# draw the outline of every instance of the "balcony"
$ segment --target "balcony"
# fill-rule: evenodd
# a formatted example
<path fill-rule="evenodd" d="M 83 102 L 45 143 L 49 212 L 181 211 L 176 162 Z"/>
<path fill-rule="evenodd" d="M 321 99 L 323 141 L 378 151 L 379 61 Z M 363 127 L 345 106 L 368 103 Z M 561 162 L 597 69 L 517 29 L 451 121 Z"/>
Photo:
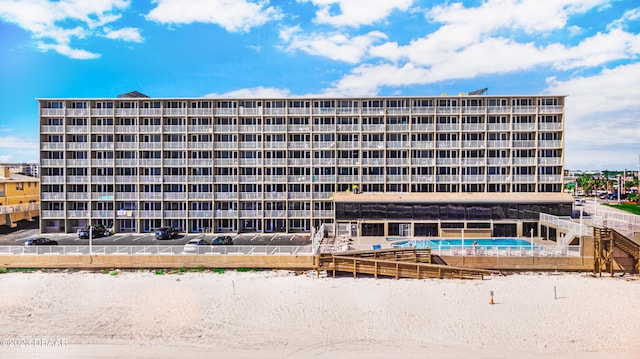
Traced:
<path fill-rule="evenodd" d="M 336 113 L 339 115 L 357 115 L 360 113 L 360 109 L 356 107 L 355 108 L 351 107 L 337 107 L 336 109 Z"/>
<path fill-rule="evenodd" d="M 511 144 L 511 142 L 507 140 L 489 140 L 485 143 L 487 143 L 487 148 L 510 148 Z"/>
<path fill-rule="evenodd" d="M 238 177 L 234 175 L 215 175 L 214 178 L 214 183 L 236 183 L 238 179 Z"/>
<path fill-rule="evenodd" d="M 411 130 L 414 132 L 433 132 L 435 129 L 435 125 L 433 124 L 415 124 L 411 125 Z"/>
<path fill-rule="evenodd" d="M 311 199 L 311 193 L 309 192 L 289 192 L 287 196 L 288 196 L 289 199 L 298 200 L 306 200 Z"/>
<path fill-rule="evenodd" d="M 215 134 L 221 133 L 226 134 L 233 133 L 237 133 L 239 128 L 235 125 L 215 125 L 213 130 Z"/>
<path fill-rule="evenodd" d="M 138 112 L 138 109 L 136 108 L 117 108 L 119 109 L 115 109 L 115 115 L 119 117 L 130 116 L 137 116 Z"/>
<path fill-rule="evenodd" d="M 41 116 L 46 117 L 63 117 L 65 114 L 65 110 L 61 108 L 55 108 L 57 109 L 49 108 L 44 108 L 42 109 L 41 110 Z"/>
<path fill-rule="evenodd" d="M 436 182 L 441 183 L 455 183 L 459 182 L 460 178 L 459 175 L 437 175 L 436 178 Z"/>
<path fill-rule="evenodd" d="M 436 113 L 439 114 L 459 114 L 460 112 L 460 107 L 454 106 L 450 106 L 448 107 L 437 107 L 436 109 Z"/>
<path fill-rule="evenodd" d="M 331 200 L 333 195 L 331 192 L 314 192 L 313 195 L 313 199 L 318 200 Z"/>
<path fill-rule="evenodd" d="M 91 111 L 91 116 L 98 117 L 112 117 L 114 114 L 114 109 L 112 108 L 92 108 Z"/>
<path fill-rule="evenodd" d="M 93 166 L 104 167 L 113 167 L 114 165 L 114 159 L 92 159 L 91 161 L 91 165 Z"/>
<path fill-rule="evenodd" d="M 535 148 L 535 141 L 531 140 L 514 140 L 513 143 L 513 147 L 516 148 Z"/>
<path fill-rule="evenodd" d="M 162 116 L 162 109 L 158 108 L 142 108 L 138 111 L 140 112 L 140 116 L 147 117 L 158 117 Z"/>
<path fill-rule="evenodd" d="M 64 150 L 65 146 L 66 145 L 62 142 L 44 142 L 46 143 L 41 143 L 41 149 L 44 150 Z M 88 149 L 88 144 L 87 147 Z"/>
<path fill-rule="evenodd" d="M 115 195 L 115 199 L 118 200 L 137 200 L 138 198 L 138 193 L 136 192 L 116 192 Z"/>
<path fill-rule="evenodd" d="M 288 213 L 288 217 L 299 218 L 310 218 L 311 216 L 311 211 L 309 210 L 289 210 Z"/>
<path fill-rule="evenodd" d="M 513 106 L 512 108 L 512 112 L 515 114 L 535 114 L 536 112 L 536 106 Z"/>
<path fill-rule="evenodd" d="M 264 182 L 267 183 L 286 183 L 287 181 L 287 179 L 285 175 L 264 175 Z"/>
<path fill-rule="evenodd" d="M 91 128 L 91 132 L 94 133 L 105 133 L 110 134 L 114 132 L 114 127 L 112 126 L 104 126 L 92 125 Z"/>
<path fill-rule="evenodd" d="M 335 148 L 335 142 L 327 141 L 314 141 L 312 145 L 313 149 L 331 149 Z"/>
<path fill-rule="evenodd" d="M 511 158 L 507 157 L 497 158 L 493 157 L 489 157 L 488 159 L 487 157 L 487 164 L 490 165 L 496 165 L 509 166 L 511 163 Z"/>
<path fill-rule="evenodd" d="M 460 142 L 458 141 L 436 141 L 436 148 L 441 149 L 456 149 L 460 148 Z"/>
<path fill-rule="evenodd" d="M 185 108 L 164 108 L 163 110 L 163 114 L 166 116 L 186 116 L 187 114 L 187 109 Z"/>
<path fill-rule="evenodd" d="M 539 140 L 538 143 L 539 148 L 561 148 L 561 145 L 562 141 L 560 140 Z"/>
<path fill-rule="evenodd" d="M 562 113 L 562 106 L 558 105 L 542 105 L 538 107 L 539 114 L 540 113 Z"/>
<path fill-rule="evenodd" d="M 162 177 L 160 176 L 140 175 L 140 183 L 145 184 L 163 183 L 162 182 Z"/>
<path fill-rule="evenodd" d="M 261 210 L 240 210 L 239 213 L 241 218 L 262 218 L 262 215 L 263 211 Z"/>
<path fill-rule="evenodd" d="M 90 199 L 90 194 L 87 192 L 67 192 L 66 197 L 67 195 L 67 200 L 72 201 L 85 201 Z"/>
<path fill-rule="evenodd" d="M 288 182 L 309 182 L 311 178 L 310 176 L 300 175 L 291 175 L 287 177 Z"/>
<path fill-rule="evenodd" d="M 483 183 L 486 181 L 486 177 L 483 175 L 463 175 L 462 178 L 462 182 L 465 183 Z"/>
<path fill-rule="evenodd" d="M 536 178 L 536 176 L 534 175 L 514 175 L 513 178 L 513 182 L 516 183 L 534 183 Z"/>
<path fill-rule="evenodd" d="M 267 200 L 286 200 L 287 198 L 287 193 L 285 192 L 265 192 L 264 195 L 264 199 Z"/>
<path fill-rule="evenodd" d="M 115 162 L 116 166 L 121 167 L 125 166 L 130 167 L 137 167 L 138 163 L 138 159 L 134 159 L 136 158 L 132 159 L 116 159 Z"/>
<path fill-rule="evenodd" d="M 313 175 L 312 178 L 313 182 L 327 182 L 331 183 L 335 182 L 335 175 Z"/>
<path fill-rule="evenodd" d="M 337 161 L 338 165 L 343 166 L 359 166 L 361 162 L 361 159 L 359 158 L 338 158 Z"/>
<path fill-rule="evenodd" d="M 115 149 L 118 150 L 137 150 L 138 148 L 138 143 L 136 142 L 116 142 L 115 145 Z"/>
<path fill-rule="evenodd" d="M 461 144 L 462 144 L 462 148 L 480 149 L 484 149 L 485 147 L 485 141 L 483 140 L 463 140 Z"/>
<path fill-rule="evenodd" d="M 263 196 L 262 192 L 240 192 L 239 194 L 239 198 L 242 200 L 260 200 L 264 197 Z"/>
<path fill-rule="evenodd" d="M 538 129 L 542 131 L 561 131 L 562 129 L 562 123 L 558 123 L 547 122 L 543 123 L 538 123 Z"/>
<path fill-rule="evenodd" d="M 138 176 L 115 176 L 116 183 L 126 183 L 133 184 L 137 183 L 138 178 L 136 177 Z"/>
<path fill-rule="evenodd" d="M 512 125 L 514 131 L 523 131 L 532 132 L 536 130 L 536 127 L 534 123 L 514 123 L 513 126 Z"/>
<path fill-rule="evenodd" d="M 409 132 L 409 125 L 407 124 L 390 124 L 386 126 L 386 130 L 389 132 L 405 132 L 403 133 Z"/>
<path fill-rule="evenodd" d="M 488 123 L 487 126 L 487 131 L 500 131 L 505 132 L 510 130 L 510 124 L 508 123 Z"/>
<path fill-rule="evenodd" d="M 312 110 L 312 114 L 315 115 L 335 115 L 336 113 L 336 109 L 332 107 L 322 108 L 318 107 L 314 107 Z"/>
<path fill-rule="evenodd" d="M 363 176 L 362 177 L 362 182 L 365 183 L 384 183 L 385 177 L 382 175 L 365 175 Z M 358 176 L 344 176 L 347 177 L 354 177 L 352 181 L 347 181 L 350 182 L 357 183 Z M 341 180 L 343 176 L 339 176 L 339 181 L 341 182 L 345 182 Z"/>
<path fill-rule="evenodd" d="M 65 165 L 65 160 L 61 159 L 43 159 L 42 162 L 42 166 L 49 167 L 61 167 Z"/>
<path fill-rule="evenodd" d="M 139 127 L 141 133 L 153 133 L 157 134 L 161 133 L 161 131 L 162 127 L 159 125 L 141 125 L 140 128 Z"/>
<path fill-rule="evenodd" d="M 229 209 L 224 210 L 220 209 L 216 209 L 214 217 L 217 218 L 238 218 L 238 212 L 237 210 Z"/>
<path fill-rule="evenodd" d="M 487 108 L 487 112 L 490 114 L 508 114 L 511 112 L 511 108 L 508 106 L 488 106 Z"/>
<path fill-rule="evenodd" d="M 213 115 L 213 109 L 211 108 L 189 108 L 188 111 L 188 115 L 191 116 L 209 116 Z"/>
<path fill-rule="evenodd" d="M 238 148 L 238 142 L 215 142 L 213 146 L 214 149 L 217 150 L 237 150 Z"/>
<path fill-rule="evenodd" d="M 65 194 L 62 192 L 51 193 L 47 192 L 42 192 L 41 195 L 41 199 L 44 200 L 65 200 Z"/>
<path fill-rule="evenodd" d="M 69 134 L 88 134 L 89 132 L 89 127 L 84 125 L 70 125 L 66 127 L 66 132 Z"/>
<path fill-rule="evenodd" d="M 42 219 L 48 219 L 61 218 L 59 219 L 65 218 L 65 211 L 63 210 L 41 210 Z"/>
<path fill-rule="evenodd" d="M 162 142 L 140 142 L 139 144 L 140 150 L 161 150 L 162 148 Z"/>
<path fill-rule="evenodd" d="M 214 165 L 217 166 L 225 167 L 236 166 L 237 164 L 237 159 L 225 158 L 221 159 L 214 159 Z"/>
<path fill-rule="evenodd" d="M 279 142 L 275 141 L 272 141 L 268 142 L 264 142 L 263 145 L 264 149 L 267 150 L 282 149 L 286 149 L 287 147 L 287 143 L 283 141 Z"/>
<path fill-rule="evenodd" d="M 91 200 L 108 201 L 112 201 L 114 200 L 114 196 L 112 192 L 92 192 L 91 195 Z"/>
<path fill-rule="evenodd" d="M 366 107 L 361 110 L 362 115 L 384 115 L 385 113 L 385 109 L 382 107 Z"/>
<path fill-rule="evenodd" d="M 180 158 L 175 158 L 173 159 L 164 159 L 163 162 L 164 166 L 169 167 L 174 167 L 178 166 L 179 167 L 186 166 L 188 160 Z"/>
<path fill-rule="evenodd" d="M 411 160 L 411 164 L 413 165 L 426 166 L 433 166 L 435 162 L 434 158 L 412 158 Z"/>
<path fill-rule="evenodd" d="M 86 108 L 80 108 L 78 109 L 67 109 L 66 112 L 67 116 L 72 117 L 86 117 L 90 116 L 90 110 Z"/>
<path fill-rule="evenodd" d="M 188 195 L 188 199 L 191 200 L 212 200 L 213 198 L 213 193 L 211 192 L 189 192 Z"/>
<path fill-rule="evenodd" d="M 286 125 L 264 125 L 264 132 L 275 133 L 285 133 L 286 131 Z"/>
<path fill-rule="evenodd" d="M 139 164 L 140 166 L 151 167 L 159 167 L 162 165 L 162 161 L 161 159 L 151 158 L 143 158 L 139 159 Z"/>
<path fill-rule="evenodd" d="M 213 211 L 211 210 L 189 210 L 188 213 L 190 218 L 213 218 Z"/>
<path fill-rule="evenodd" d="M 338 175 L 338 182 L 343 183 L 359 183 L 360 181 L 360 176 L 356 175 Z"/>
<path fill-rule="evenodd" d="M 186 192 L 164 192 L 163 197 L 164 200 L 181 200 L 183 201 L 187 199 L 187 195 Z"/>
<path fill-rule="evenodd" d="M 64 126 L 60 125 L 45 125 L 41 126 L 41 133 L 45 134 L 50 133 L 64 133 Z"/>
<path fill-rule="evenodd" d="M 262 149 L 262 142 L 240 142 L 239 144 L 239 148 L 242 149 L 253 149 L 257 150 Z"/>
<path fill-rule="evenodd" d="M 562 163 L 562 158 L 558 157 L 542 157 L 538 158 L 538 163 L 542 165 L 561 165 Z"/>
<path fill-rule="evenodd" d="M 408 175 L 387 175 L 387 182 L 400 183 L 408 183 L 410 179 L 410 176 Z"/>
<path fill-rule="evenodd" d="M 114 148 L 114 143 L 112 142 L 92 142 L 91 145 L 91 149 L 96 150 L 113 150 Z"/>
<path fill-rule="evenodd" d="M 414 183 L 433 183 L 434 179 L 434 176 L 432 175 L 412 175 L 411 177 L 411 181 Z"/>
<path fill-rule="evenodd" d="M 213 129 L 213 125 L 188 125 L 188 132 L 191 133 L 212 133 Z"/>
<path fill-rule="evenodd" d="M 65 177 L 63 176 L 41 176 L 40 180 L 42 184 L 63 184 L 65 181 Z"/>
<path fill-rule="evenodd" d="M 262 182 L 262 176 L 260 175 L 240 175 L 239 178 L 239 182 L 244 183 L 257 183 Z"/>
<path fill-rule="evenodd" d="M 189 183 L 213 183 L 213 176 L 209 175 L 190 175 L 192 176 L 188 176 L 188 179 Z"/>
<path fill-rule="evenodd" d="M 387 158 L 386 160 L 387 166 L 404 166 L 409 164 L 409 159 L 407 158 Z"/>
<path fill-rule="evenodd" d="M 458 158 L 437 158 L 436 161 L 436 165 L 443 166 L 455 166 L 459 165 L 460 162 Z"/>
<path fill-rule="evenodd" d="M 362 149 L 384 149 L 385 144 L 384 141 L 380 140 L 382 141 L 365 141 L 361 142 Z"/>
<path fill-rule="evenodd" d="M 163 199 L 162 194 L 161 192 L 140 192 L 139 195 L 140 200 L 161 200 Z M 141 212 L 141 218 L 146 218 L 146 216 L 142 213 L 145 211 Z"/>
<path fill-rule="evenodd" d="M 436 124 L 436 131 L 443 132 L 456 132 L 460 130 L 460 126 L 461 125 L 453 123 L 455 124 Z"/>
<path fill-rule="evenodd" d="M 358 124 L 338 124 L 337 127 L 337 131 L 340 132 L 356 132 L 360 131 L 360 125 Z"/>
<path fill-rule="evenodd" d="M 163 181 L 166 183 L 185 183 L 186 181 L 186 176 L 184 175 L 167 175 L 163 176 Z"/>
<path fill-rule="evenodd" d="M 486 160 L 483 158 L 462 158 L 462 160 L 461 164 L 464 166 L 483 166 L 486 164 Z"/>
<path fill-rule="evenodd" d="M 487 182 L 492 183 L 509 183 L 511 179 L 511 176 L 505 175 L 487 175 Z"/>
<path fill-rule="evenodd" d="M 462 131 L 467 132 L 483 132 L 485 129 L 485 124 L 483 123 L 463 123 L 462 126 Z"/>
<path fill-rule="evenodd" d="M 288 165 L 291 166 L 310 166 L 311 164 L 311 159 L 309 158 L 289 158 L 288 161 Z"/>
<path fill-rule="evenodd" d="M 514 157 L 512 160 L 513 165 L 535 165 L 536 163 L 536 158 L 534 157 Z"/>
<path fill-rule="evenodd" d="M 141 210 L 140 213 L 140 218 L 146 218 L 144 219 L 151 218 L 161 218 L 162 216 L 162 211 L 156 210 Z"/>
<path fill-rule="evenodd" d="M 239 161 L 239 165 L 242 166 L 262 166 L 263 160 L 262 158 L 241 158 Z"/>
<path fill-rule="evenodd" d="M 465 114 L 484 114 L 486 111 L 486 107 L 482 106 L 466 106 L 462 107 L 462 113 Z"/>
<path fill-rule="evenodd" d="M 87 210 L 68 210 L 67 213 L 67 217 L 70 218 L 75 218 L 88 219 L 90 215 L 89 211 Z"/>
<path fill-rule="evenodd" d="M 562 183 L 562 180 L 561 175 L 539 175 L 538 178 L 538 182 L 543 183 Z"/>
<path fill-rule="evenodd" d="M 211 151 L 213 147 L 213 143 L 211 142 L 189 142 L 188 144 L 188 148 L 194 150 L 207 150 Z"/>
<path fill-rule="evenodd" d="M 333 218 L 334 214 L 335 213 L 331 210 L 314 210 L 313 215 L 317 218 Z"/>
<path fill-rule="evenodd" d="M 429 106 L 417 106 L 412 108 L 412 114 L 415 115 L 430 115 L 434 113 L 435 107 Z"/>
<path fill-rule="evenodd" d="M 313 158 L 312 162 L 314 166 L 335 166 L 337 161 L 336 160 L 335 158 Z"/>
<path fill-rule="evenodd" d="M 163 211 L 163 216 L 166 218 L 185 218 L 187 213 L 187 211 L 185 210 L 167 210 Z"/>
<path fill-rule="evenodd" d="M 168 133 L 181 133 L 185 132 L 186 128 L 186 126 L 184 125 L 166 125 L 164 126 L 163 127 L 163 132 Z"/>
<path fill-rule="evenodd" d="M 83 183 L 89 183 L 89 177 L 87 176 L 67 176 L 67 182 L 72 184 Z"/>
<path fill-rule="evenodd" d="M 186 150 L 187 148 L 187 143 L 185 142 L 165 142 L 167 141 L 163 142 L 163 149 L 168 150 Z"/>
<path fill-rule="evenodd" d="M 383 165 L 385 160 L 382 158 L 362 158 L 361 161 L 362 165 L 365 166 L 379 166 Z"/>
<path fill-rule="evenodd" d="M 211 167 L 213 164 L 213 159 L 189 159 L 188 162 L 189 166 L 207 167 Z"/>
<path fill-rule="evenodd" d="M 288 142 L 288 148 L 291 149 L 306 149 L 310 148 L 310 143 L 308 142 Z"/>
<path fill-rule="evenodd" d="M 238 200 L 238 196 L 237 192 L 214 192 L 214 199 L 217 200 Z"/>

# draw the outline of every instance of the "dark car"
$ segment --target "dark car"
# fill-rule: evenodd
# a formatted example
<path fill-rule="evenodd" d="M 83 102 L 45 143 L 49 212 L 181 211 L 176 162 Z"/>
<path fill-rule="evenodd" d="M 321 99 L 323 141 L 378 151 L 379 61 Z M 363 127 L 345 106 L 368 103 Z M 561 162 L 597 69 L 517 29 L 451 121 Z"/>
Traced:
<path fill-rule="evenodd" d="M 97 238 L 104 237 L 106 232 L 108 231 L 106 229 L 103 225 L 99 224 L 97 225 L 87 226 L 82 229 L 78 232 L 78 237 L 81 239 L 89 239 L 90 234 L 92 238 Z"/>
<path fill-rule="evenodd" d="M 58 245 L 58 242 L 54 240 L 51 240 L 47 238 L 30 238 L 32 239 L 27 239 L 24 244 L 25 246 L 40 245 Z"/>
<path fill-rule="evenodd" d="M 158 240 L 163 240 L 172 239 L 178 237 L 179 232 L 176 228 L 172 227 L 161 227 L 156 230 L 155 237 Z"/>
<path fill-rule="evenodd" d="M 212 245 L 233 245 L 233 241 L 232 237 L 228 236 L 219 236 L 213 240 L 211 244 Z"/>

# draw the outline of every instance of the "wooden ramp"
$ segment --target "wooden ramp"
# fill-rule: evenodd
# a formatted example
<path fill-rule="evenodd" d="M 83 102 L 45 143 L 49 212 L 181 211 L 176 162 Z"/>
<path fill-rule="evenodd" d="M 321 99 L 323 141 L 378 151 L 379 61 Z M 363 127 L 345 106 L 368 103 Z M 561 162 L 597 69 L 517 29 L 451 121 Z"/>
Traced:
<path fill-rule="evenodd" d="M 608 272 L 613 276 L 615 270 L 636 273 L 640 273 L 640 244 L 639 244 L 610 228 L 604 227 L 593 227 L 594 249 L 594 273 L 601 275 L 603 271 Z"/>
<path fill-rule="evenodd" d="M 316 257 L 316 269 L 319 275 L 319 271 L 332 271 L 335 278 L 336 272 L 353 273 L 354 279 L 359 274 L 373 275 L 376 279 L 379 276 L 386 276 L 398 278 L 410 278 L 419 279 L 436 278 L 481 279 L 493 272 L 485 270 L 454 267 L 442 264 L 434 264 L 430 248 L 421 249 L 409 248 L 400 248 L 396 249 L 384 249 L 368 251 L 354 251 L 323 253 Z"/>

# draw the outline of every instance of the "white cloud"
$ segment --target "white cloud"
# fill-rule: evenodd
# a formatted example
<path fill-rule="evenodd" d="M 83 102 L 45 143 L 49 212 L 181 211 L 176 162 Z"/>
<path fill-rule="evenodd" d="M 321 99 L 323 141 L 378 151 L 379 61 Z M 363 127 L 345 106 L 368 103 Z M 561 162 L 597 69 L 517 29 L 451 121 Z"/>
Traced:
<path fill-rule="evenodd" d="M 361 0 L 299 0 L 299 2 L 311 2 L 315 6 L 320 8 L 316 13 L 315 22 L 322 24 L 327 24 L 339 27 L 343 26 L 358 27 L 362 25 L 370 25 L 380 21 L 388 17 L 394 10 L 405 11 L 412 5 L 413 0 L 368 0 L 364 2 Z"/>
<path fill-rule="evenodd" d="M 143 38 L 140 33 L 139 29 L 130 27 L 122 28 L 121 29 L 113 30 L 105 28 L 105 37 L 116 40 L 121 40 L 131 42 L 135 42 L 139 43 L 143 41 Z"/>
<path fill-rule="evenodd" d="M 90 59 L 99 57 L 101 55 L 86 50 L 76 49 L 71 46 L 71 42 L 75 39 L 81 39 L 100 34 L 99 28 L 120 18 L 119 12 L 129 7 L 129 0 L 95 0 L 89 1 L 73 0 L 48 1 L 44 0 L 3 0 L 0 7 L 0 19 L 17 25 L 30 33 L 36 41 L 37 48 L 43 51 L 53 50 L 63 55 L 78 59 Z"/>
<path fill-rule="evenodd" d="M 636 9 L 632 9 L 625 11 L 625 12 L 621 18 L 611 23 L 607 28 L 610 29 L 625 27 L 626 26 L 628 22 L 633 21 L 640 19 L 640 8 L 634 8 Z"/>
<path fill-rule="evenodd" d="M 620 168 L 636 166 L 639 152 L 638 143 L 640 143 L 640 128 L 637 124 L 640 111 L 640 104 L 637 100 L 640 96 L 640 63 L 636 63 L 605 70 L 594 76 L 579 77 L 564 81 L 553 78 L 548 79 L 548 87 L 544 92 L 558 94 L 568 94 L 565 107 L 566 117 L 565 131 L 566 145 L 565 168 L 591 168 L 595 169 Z"/>
<path fill-rule="evenodd" d="M 341 33 L 336 32 L 328 34 L 316 34 L 306 35 L 298 34 L 299 27 L 294 27 L 281 30 L 280 35 L 281 39 L 289 43 L 286 48 L 291 51 L 296 50 L 300 50 L 309 54 L 321 56 L 329 58 L 333 60 L 351 63 L 356 63 L 366 56 L 369 49 L 373 43 L 381 39 L 387 39 L 386 35 L 377 31 L 373 31 L 363 35 L 351 37 Z"/>
<path fill-rule="evenodd" d="M 153 0 L 157 6 L 146 15 L 146 19 L 165 24 L 188 24 L 196 22 L 217 24 L 229 32 L 248 32 L 251 28 L 262 25 L 272 20 L 280 19 L 282 15 L 279 9 L 269 6 L 267 1 L 253 2 L 245 0 Z"/>
<path fill-rule="evenodd" d="M 291 97 L 290 91 L 287 89 L 273 88 L 258 86 L 260 87 L 242 89 L 236 90 L 221 94 L 212 93 L 203 96 L 209 98 L 274 98 Z"/>
<path fill-rule="evenodd" d="M 30 139 L 22 138 L 15 136 L 0 136 L 0 148 L 15 149 L 26 149 L 39 150 L 39 143 L 34 140 Z"/>

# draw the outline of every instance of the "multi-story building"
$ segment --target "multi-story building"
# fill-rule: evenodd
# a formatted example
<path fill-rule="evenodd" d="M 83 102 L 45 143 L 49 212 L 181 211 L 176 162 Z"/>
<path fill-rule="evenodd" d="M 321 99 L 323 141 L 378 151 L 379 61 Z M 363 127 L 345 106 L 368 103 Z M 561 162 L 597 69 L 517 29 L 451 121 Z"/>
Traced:
<path fill-rule="evenodd" d="M 395 194 L 453 193 L 462 196 L 472 193 L 491 194 L 524 193 L 553 196 L 561 194 L 563 182 L 563 160 L 564 96 L 501 96 L 235 99 L 227 98 L 150 98 L 135 93 L 116 98 L 68 99 L 39 99 L 40 134 L 41 138 L 42 231 L 71 232 L 91 221 L 106 224 L 113 222 L 117 231 L 145 232 L 167 224 L 189 231 L 242 232 L 304 232 L 322 223 L 337 221 L 333 193 L 349 191 L 386 194 L 388 200 Z"/>
<path fill-rule="evenodd" d="M 39 204 L 40 200 L 39 185 L 39 179 L 34 177 L 23 175 L 24 174 L 13 173 L 9 167 L 0 167 L 0 225 L 15 226 L 20 220 L 32 220 L 39 215 Z"/>

